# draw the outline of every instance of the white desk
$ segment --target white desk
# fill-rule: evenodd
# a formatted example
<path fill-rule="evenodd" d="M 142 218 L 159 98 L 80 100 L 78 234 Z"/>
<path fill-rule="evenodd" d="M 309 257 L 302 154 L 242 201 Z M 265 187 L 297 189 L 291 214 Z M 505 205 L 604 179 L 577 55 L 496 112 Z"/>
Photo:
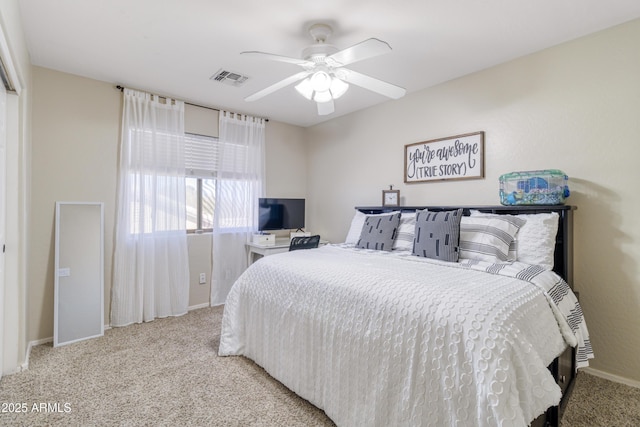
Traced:
<path fill-rule="evenodd" d="M 254 261 L 256 255 L 264 256 L 273 255 L 279 253 L 286 252 L 289 250 L 290 242 L 290 238 L 276 238 L 275 245 L 263 245 L 252 243 L 248 243 L 246 244 L 248 251 L 248 265 L 251 265 Z"/>
<path fill-rule="evenodd" d="M 248 265 L 251 265 L 255 260 L 255 255 L 263 256 L 267 256 L 289 251 L 290 242 L 290 238 L 285 237 L 283 238 L 276 238 L 275 245 L 263 245 L 252 243 L 247 243 L 246 245 L 248 253 Z M 325 240 L 321 240 L 319 245 L 324 245 L 330 243 Z"/>

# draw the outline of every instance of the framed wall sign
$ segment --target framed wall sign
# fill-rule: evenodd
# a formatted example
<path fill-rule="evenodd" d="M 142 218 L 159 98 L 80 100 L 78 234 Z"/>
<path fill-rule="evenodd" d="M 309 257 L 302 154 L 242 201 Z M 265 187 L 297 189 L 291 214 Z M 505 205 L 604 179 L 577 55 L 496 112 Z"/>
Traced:
<path fill-rule="evenodd" d="M 405 183 L 461 179 L 477 179 L 484 178 L 484 131 L 477 132 L 405 145 L 404 178 Z"/>

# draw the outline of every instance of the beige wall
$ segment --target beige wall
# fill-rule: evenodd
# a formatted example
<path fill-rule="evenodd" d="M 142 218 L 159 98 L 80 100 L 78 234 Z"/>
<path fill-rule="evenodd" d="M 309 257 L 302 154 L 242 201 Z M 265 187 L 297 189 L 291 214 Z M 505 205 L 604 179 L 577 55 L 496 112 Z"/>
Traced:
<path fill-rule="evenodd" d="M 121 116 L 121 93 L 109 84 L 33 66 L 32 153 L 32 191 L 30 228 L 31 232 L 29 261 L 30 277 L 28 291 L 28 341 L 51 337 L 53 333 L 54 259 L 54 242 L 55 201 L 104 202 L 105 236 L 105 288 L 105 316 L 108 320 L 112 270 L 113 235 L 115 214 L 116 175 L 118 140 Z"/>
<path fill-rule="evenodd" d="M 305 140 L 305 129 L 276 122 L 269 122 L 266 131 L 266 139 L 265 168 L 267 177 L 265 190 L 267 197 L 282 198 L 305 198 L 307 189 L 307 149 L 306 144 L 300 142 Z M 308 229 L 312 224 L 306 223 Z"/>
<path fill-rule="evenodd" d="M 100 201 L 105 203 L 105 324 L 109 318 L 118 157 L 118 141 L 121 123 L 121 93 L 111 84 L 33 66 L 34 95 L 32 132 L 33 139 L 31 239 L 29 261 L 30 279 L 28 291 L 28 341 L 50 338 L 53 333 L 53 310 L 54 216 L 55 201 Z M 267 162 L 267 191 L 273 191 L 275 196 L 305 196 L 306 184 L 306 149 L 302 141 L 303 129 L 276 122 L 268 122 L 266 136 Z M 190 270 L 191 274 L 189 302 L 190 307 L 208 304 L 210 291 L 211 253 L 211 235 L 189 235 Z M 187 106 L 185 125 L 188 131 L 217 136 L 217 111 Z M 198 284 L 198 276 L 202 271 L 207 274 L 207 284 Z"/>
<path fill-rule="evenodd" d="M 309 157 L 308 196 L 311 201 L 309 216 L 318 232 L 333 241 L 344 240 L 355 205 L 376 205 L 380 203 L 381 190 L 392 184 L 401 191 L 402 203 L 407 205 L 498 204 L 498 176 L 511 171 L 559 168 L 569 175 L 572 194 L 567 202 L 578 207 L 575 216 L 575 287 L 579 292 L 596 356 L 591 366 L 604 372 L 640 382 L 640 321 L 640 227 L 637 220 L 640 203 L 638 194 L 640 147 L 640 56 L 638 52 L 640 24 L 638 20 L 407 96 L 402 99 L 331 121 L 308 129 Z M 403 184 L 403 150 L 405 144 L 481 130 L 486 132 L 486 178 L 481 180 Z"/>

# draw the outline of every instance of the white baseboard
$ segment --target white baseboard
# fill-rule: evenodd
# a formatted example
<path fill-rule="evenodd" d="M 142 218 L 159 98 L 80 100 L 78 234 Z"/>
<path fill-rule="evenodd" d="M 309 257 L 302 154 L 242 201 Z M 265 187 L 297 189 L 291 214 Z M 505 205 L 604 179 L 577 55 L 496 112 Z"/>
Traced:
<path fill-rule="evenodd" d="M 193 305 L 195 306 L 190 306 L 188 307 L 188 311 L 190 311 L 198 309 L 205 308 L 210 306 L 209 303 L 200 303 L 202 304 Z"/>
<path fill-rule="evenodd" d="M 34 340 L 29 342 L 25 356 L 25 360 L 14 373 L 22 372 L 28 370 L 29 364 L 30 353 L 33 347 L 39 345 L 51 342 L 53 342 L 53 337 L 49 337 L 44 339 Z"/>
<path fill-rule="evenodd" d="M 579 369 L 589 374 L 618 383 L 624 384 L 636 388 L 640 388 L 640 381 L 638 381 L 612 374 L 589 367 Z"/>

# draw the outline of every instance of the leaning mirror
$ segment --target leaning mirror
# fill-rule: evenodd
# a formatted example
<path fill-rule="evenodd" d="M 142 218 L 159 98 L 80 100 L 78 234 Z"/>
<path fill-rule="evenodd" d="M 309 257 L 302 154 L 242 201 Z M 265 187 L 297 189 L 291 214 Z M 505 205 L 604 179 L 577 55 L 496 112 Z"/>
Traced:
<path fill-rule="evenodd" d="M 56 202 L 55 243 L 55 262 L 54 331 L 54 347 L 104 335 L 104 265 L 103 256 L 104 234 L 104 209 L 102 203 Z"/>

